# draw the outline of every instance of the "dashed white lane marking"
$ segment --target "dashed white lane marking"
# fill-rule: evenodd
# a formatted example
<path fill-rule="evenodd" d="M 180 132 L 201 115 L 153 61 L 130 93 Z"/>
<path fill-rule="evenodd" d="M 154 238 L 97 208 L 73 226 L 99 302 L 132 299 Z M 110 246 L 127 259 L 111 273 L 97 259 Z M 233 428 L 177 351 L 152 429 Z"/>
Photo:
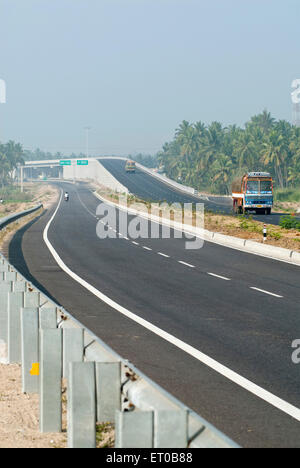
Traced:
<path fill-rule="evenodd" d="M 158 255 L 162 256 L 166 258 L 170 258 L 170 256 L 160 252 L 158 252 Z"/>
<path fill-rule="evenodd" d="M 230 281 L 230 278 L 229 278 L 219 275 L 209 272 L 208 271 L 208 275 L 221 279 L 226 281 Z"/>
<path fill-rule="evenodd" d="M 264 290 L 254 287 L 252 287 L 249 289 L 255 290 L 268 295 L 279 298 L 283 298 L 283 296 L 275 294 L 271 292 Z"/>
<path fill-rule="evenodd" d="M 248 391 L 269 404 L 300 422 L 300 409 L 292 405 L 240 375 L 188 344 L 184 342 L 146 320 L 130 311 L 114 301 L 80 277 L 65 264 L 48 239 L 48 231 L 61 205 L 63 194 L 61 191 L 61 199 L 53 215 L 46 226 L 43 234 L 43 238 L 49 250 L 56 262 L 64 272 L 90 292 L 123 315 L 147 329 L 166 341 L 172 344 L 234 383 Z"/>
<path fill-rule="evenodd" d="M 139 243 L 134 241 L 132 241 L 132 244 L 139 246 Z"/>
<path fill-rule="evenodd" d="M 147 250 L 148 251 L 152 251 L 152 249 L 148 247 L 144 246 L 143 245 L 143 249 Z"/>
<path fill-rule="evenodd" d="M 190 264 L 183 261 L 178 261 L 178 263 L 179 263 L 186 266 L 191 268 L 195 268 L 195 266 Z"/>

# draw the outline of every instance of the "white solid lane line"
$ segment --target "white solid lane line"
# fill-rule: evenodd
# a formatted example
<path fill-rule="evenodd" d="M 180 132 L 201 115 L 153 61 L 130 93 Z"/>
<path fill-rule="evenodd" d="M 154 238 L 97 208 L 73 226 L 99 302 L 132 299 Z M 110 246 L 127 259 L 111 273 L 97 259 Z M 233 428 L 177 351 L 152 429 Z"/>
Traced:
<path fill-rule="evenodd" d="M 226 277 L 222 276 L 209 272 L 208 271 L 208 275 L 221 279 L 227 281 L 231 281 L 231 279 Z"/>
<path fill-rule="evenodd" d="M 250 289 L 255 290 L 268 295 L 279 298 L 283 298 L 283 296 L 275 294 L 271 292 L 264 290 L 254 287 L 250 287 Z"/>
<path fill-rule="evenodd" d="M 187 266 L 191 268 L 195 268 L 195 266 L 190 264 L 183 261 L 179 261 L 177 262 L 183 265 Z"/>
<path fill-rule="evenodd" d="M 63 192 L 62 192 L 60 201 L 52 217 L 45 228 L 43 235 L 44 241 L 53 257 L 62 270 L 73 279 L 105 303 L 123 315 L 147 329 L 173 345 L 177 347 L 213 370 L 266 402 L 276 408 L 300 422 L 300 409 L 294 406 L 252 382 L 211 358 L 193 347 L 161 329 L 125 308 L 108 297 L 84 280 L 71 270 L 67 266 L 60 257 L 48 239 L 48 231 L 61 205 Z"/>

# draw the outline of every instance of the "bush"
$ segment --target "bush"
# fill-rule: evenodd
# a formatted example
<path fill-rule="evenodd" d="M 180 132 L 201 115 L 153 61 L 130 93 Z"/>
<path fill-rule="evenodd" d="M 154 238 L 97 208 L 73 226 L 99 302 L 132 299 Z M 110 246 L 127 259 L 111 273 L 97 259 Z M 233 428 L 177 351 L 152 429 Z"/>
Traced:
<path fill-rule="evenodd" d="M 280 226 L 285 229 L 293 229 L 300 230 L 300 221 L 297 219 L 291 216 L 285 216 L 280 218 Z"/>

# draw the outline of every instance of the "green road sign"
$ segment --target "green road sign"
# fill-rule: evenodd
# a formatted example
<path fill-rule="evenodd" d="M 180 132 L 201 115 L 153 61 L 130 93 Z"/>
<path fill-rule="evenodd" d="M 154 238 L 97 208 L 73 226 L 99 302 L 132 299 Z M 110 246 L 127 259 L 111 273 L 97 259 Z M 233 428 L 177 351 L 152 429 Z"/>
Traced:
<path fill-rule="evenodd" d="M 80 166 L 87 166 L 88 164 L 88 160 L 77 160 L 77 165 Z"/>
<path fill-rule="evenodd" d="M 71 166 L 71 160 L 60 160 L 60 166 Z"/>

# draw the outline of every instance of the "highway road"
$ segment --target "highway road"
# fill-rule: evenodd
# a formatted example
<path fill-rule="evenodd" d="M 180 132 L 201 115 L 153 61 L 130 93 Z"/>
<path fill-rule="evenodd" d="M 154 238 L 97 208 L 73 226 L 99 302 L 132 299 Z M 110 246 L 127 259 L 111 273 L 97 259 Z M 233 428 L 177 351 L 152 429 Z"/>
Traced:
<path fill-rule="evenodd" d="M 300 447 L 300 422 L 299 367 L 291 362 L 292 341 L 300 338 L 299 299 L 299 267 L 206 242 L 201 250 L 185 250 L 185 239 L 131 239 L 123 233 L 119 236 L 119 224 L 110 223 L 110 231 L 116 231 L 116 239 L 101 239 L 95 234 L 100 221 L 95 214 L 100 202 L 84 183 L 74 185 L 62 183 L 58 186 L 70 193 L 70 202 L 61 202 L 56 213 L 55 207 L 15 235 L 9 247 L 9 259 L 21 272 L 49 294 L 123 357 L 134 363 L 138 368 L 238 443 L 244 447 Z M 74 272 L 108 297 L 132 312 L 137 319 L 142 318 L 160 330 L 168 332 L 174 339 L 173 344 L 165 340 L 155 329 L 147 328 L 100 300 L 59 268 L 43 241 L 43 231 L 55 213 L 48 234 L 49 240 L 63 262 Z M 138 177 L 131 177 L 138 185 Z"/>
<path fill-rule="evenodd" d="M 160 201 L 165 200 L 169 202 L 184 202 L 188 203 L 193 202 L 204 203 L 206 209 L 215 212 L 233 215 L 232 208 L 232 200 L 228 197 L 218 197 L 210 196 L 201 198 L 192 196 L 178 191 L 170 186 L 168 186 L 154 177 L 138 169 L 135 174 L 125 172 L 125 161 L 117 159 L 101 159 L 100 161 L 103 166 L 133 194 L 143 199 L 154 201 Z M 272 213 L 270 216 L 252 214 L 253 218 L 258 221 L 271 224 L 278 225 L 281 217 L 285 213 Z"/>

